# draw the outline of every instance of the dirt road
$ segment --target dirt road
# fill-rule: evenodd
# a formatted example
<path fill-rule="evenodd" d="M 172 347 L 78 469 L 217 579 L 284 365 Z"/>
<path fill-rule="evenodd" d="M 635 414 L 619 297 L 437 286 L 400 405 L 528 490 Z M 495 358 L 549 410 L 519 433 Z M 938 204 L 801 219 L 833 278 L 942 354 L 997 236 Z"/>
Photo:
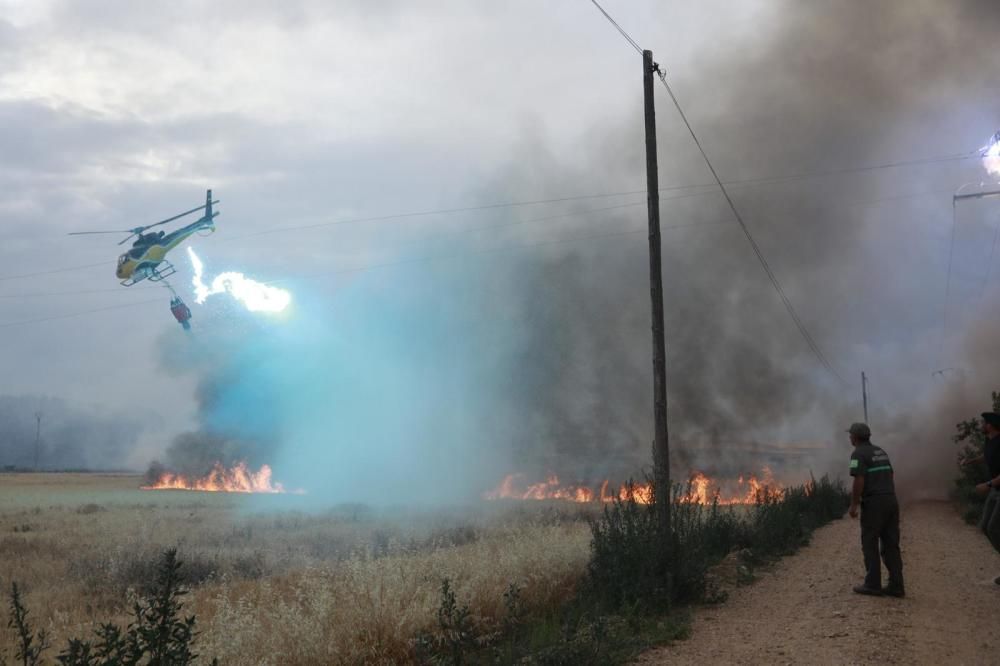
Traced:
<path fill-rule="evenodd" d="M 786 558 L 752 585 L 735 589 L 723 605 L 698 609 L 691 639 L 644 654 L 639 664 L 1000 664 L 1000 588 L 992 581 L 1000 572 L 1000 557 L 976 528 L 963 524 L 951 504 L 926 502 L 902 507 L 902 544 L 907 595 L 906 599 L 863 597 L 850 589 L 863 578 L 858 522 L 846 517 L 818 531 L 809 546 L 792 557 Z"/>

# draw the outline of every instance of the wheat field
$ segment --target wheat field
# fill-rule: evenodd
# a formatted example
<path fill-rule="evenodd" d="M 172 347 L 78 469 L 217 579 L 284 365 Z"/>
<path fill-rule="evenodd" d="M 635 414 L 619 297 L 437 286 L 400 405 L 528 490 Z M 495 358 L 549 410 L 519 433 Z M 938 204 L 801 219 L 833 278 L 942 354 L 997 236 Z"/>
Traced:
<path fill-rule="evenodd" d="M 348 505 L 315 510 L 298 497 L 140 490 L 141 477 L 130 475 L 68 474 L 0 474 L 0 579 L 4 592 L 4 620 L 0 625 L 0 657 L 13 658 L 14 635 L 6 626 L 11 581 L 19 583 L 35 629 L 46 629 L 53 646 L 45 655 L 50 663 L 71 637 L 87 638 L 100 621 L 127 622 L 131 602 L 149 586 L 160 552 L 176 546 L 190 587 L 183 612 L 197 615 L 197 653 L 230 664 L 312 664 L 405 663 L 412 659 L 415 636 L 436 630 L 442 580 L 448 578 L 460 604 L 467 605 L 478 634 L 498 629 L 504 613 L 503 594 L 513 582 L 521 589 L 521 601 L 528 612 L 554 608 L 571 597 L 586 568 L 590 533 L 586 519 L 594 508 L 564 504 L 483 502 L 460 507 L 371 507 Z"/>

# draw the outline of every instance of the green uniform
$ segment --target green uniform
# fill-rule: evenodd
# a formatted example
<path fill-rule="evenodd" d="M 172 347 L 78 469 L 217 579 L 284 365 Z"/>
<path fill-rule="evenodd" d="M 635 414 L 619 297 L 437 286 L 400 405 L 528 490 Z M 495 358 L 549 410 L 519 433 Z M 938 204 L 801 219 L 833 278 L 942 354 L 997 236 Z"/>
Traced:
<path fill-rule="evenodd" d="M 895 493 L 892 466 L 887 453 L 883 449 L 868 442 L 855 446 L 850 463 L 850 476 L 863 476 L 865 480 L 861 501 L 861 539 L 866 573 L 864 586 L 871 589 L 881 589 L 881 572 L 880 555 L 889 573 L 888 587 L 895 591 L 903 592 L 902 561 L 900 551 L 899 507 Z"/>
<path fill-rule="evenodd" d="M 987 497 L 979 525 L 982 530 L 996 550 L 1000 551 L 1000 489 L 991 488 Z M 990 481 L 1000 475 L 1000 436 L 988 439 L 984 445 L 984 458 L 988 467 Z"/>

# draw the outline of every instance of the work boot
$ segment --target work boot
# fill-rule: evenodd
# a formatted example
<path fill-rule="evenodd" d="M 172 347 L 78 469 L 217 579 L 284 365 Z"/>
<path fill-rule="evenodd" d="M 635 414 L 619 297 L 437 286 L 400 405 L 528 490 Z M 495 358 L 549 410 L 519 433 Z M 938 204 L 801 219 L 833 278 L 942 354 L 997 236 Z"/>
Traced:
<path fill-rule="evenodd" d="M 905 597 L 905 590 L 901 587 L 896 588 L 896 587 L 887 586 L 887 587 L 882 588 L 882 593 L 885 595 L 894 597 L 901 598 Z"/>
<path fill-rule="evenodd" d="M 883 592 L 881 588 L 874 588 L 868 587 L 864 585 L 857 585 L 852 588 L 854 592 L 859 594 L 873 596 L 882 596 Z"/>

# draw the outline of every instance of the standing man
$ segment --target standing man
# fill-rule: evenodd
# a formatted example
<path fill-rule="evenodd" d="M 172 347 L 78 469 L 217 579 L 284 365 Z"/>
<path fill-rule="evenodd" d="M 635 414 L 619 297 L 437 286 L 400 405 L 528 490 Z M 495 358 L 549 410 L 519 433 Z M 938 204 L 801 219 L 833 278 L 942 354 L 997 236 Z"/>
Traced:
<path fill-rule="evenodd" d="M 1000 551 L 1000 414 L 993 412 L 982 412 L 984 437 L 984 455 L 964 462 L 967 464 L 985 462 L 989 471 L 989 480 L 976 486 L 975 490 L 979 494 L 986 497 L 986 501 L 979 526 L 989 539 L 994 548 Z M 1000 576 L 993 581 L 1000 586 Z"/>
<path fill-rule="evenodd" d="M 866 574 L 863 584 L 853 587 L 855 593 L 879 596 L 886 594 L 896 597 L 905 597 L 900 549 L 899 507 L 894 488 L 893 470 L 888 456 L 884 450 L 872 444 L 870 427 L 864 423 L 853 423 L 848 431 L 854 451 L 851 456 L 850 473 L 854 478 L 849 513 L 854 519 L 861 513 L 861 538 Z M 880 554 L 889 573 L 888 586 L 883 589 L 881 585 L 881 571 Z"/>

